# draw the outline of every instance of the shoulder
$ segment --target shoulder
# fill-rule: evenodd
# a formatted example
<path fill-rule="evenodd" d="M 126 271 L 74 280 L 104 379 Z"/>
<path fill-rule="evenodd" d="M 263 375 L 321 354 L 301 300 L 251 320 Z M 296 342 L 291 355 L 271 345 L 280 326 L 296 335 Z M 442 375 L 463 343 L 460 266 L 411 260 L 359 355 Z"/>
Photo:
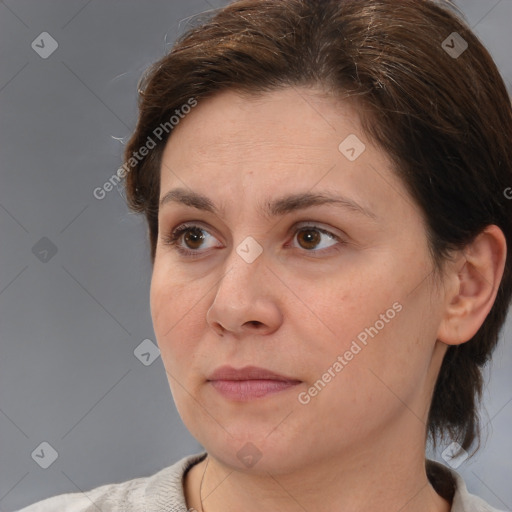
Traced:
<path fill-rule="evenodd" d="M 436 491 L 445 498 L 452 502 L 451 512 L 503 512 L 492 507 L 482 499 L 468 492 L 466 485 L 462 477 L 455 471 L 442 464 L 431 460 L 427 460 L 426 465 L 428 477 Z"/>
<path fill-rule="evenodd" d="M 182 484 L 183 474 L 193 465 L 201 461 L 207 454 L 202 453 L 188 456 L 150 476 L 138 478 L 119 483 L 106 484 L 84 492 L 77 492 L 58 495 L 39 501 L 20 510 L 17 512 L 53 512 L 57 510 L 61 512 L 110 512 L 134 512 L 159 510 L 163 502 L 168 509 L 184 510 L 185 502 Z"/>

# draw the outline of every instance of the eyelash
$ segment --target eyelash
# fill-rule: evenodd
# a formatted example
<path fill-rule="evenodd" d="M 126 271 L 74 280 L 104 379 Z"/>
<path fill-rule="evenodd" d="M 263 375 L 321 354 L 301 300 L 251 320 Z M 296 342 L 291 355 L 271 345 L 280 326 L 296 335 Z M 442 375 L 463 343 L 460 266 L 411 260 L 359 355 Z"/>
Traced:
<path fill-rule="evenodd" d="M 208 231 L 200 226 L 195 224 L 188 224 L 184 223 L 179 225 L 170 233 L 162 236 L 162 242 L 164 245 L 173 247 L 178 253 L 185 257 L 196 258 L 202 256 L 204 252 L 190 250 L 179 246 L 178 242 L 182 235 L 189 231 L 196 229 L 200 231 L 204 231 L 208 233 Z M 332 238 L 342 245 L 347 243 L 333 233 L 314 224 L 306 224 L 295 227 L 294 236 L 301 231 L 308 230 L 315 230 Z M 334 245 L 319 251 L 302 249 L 310 255 L 314 255 L 315 253 L 330 252 L 333 250 L 339 250 L 339 246 Z"/>

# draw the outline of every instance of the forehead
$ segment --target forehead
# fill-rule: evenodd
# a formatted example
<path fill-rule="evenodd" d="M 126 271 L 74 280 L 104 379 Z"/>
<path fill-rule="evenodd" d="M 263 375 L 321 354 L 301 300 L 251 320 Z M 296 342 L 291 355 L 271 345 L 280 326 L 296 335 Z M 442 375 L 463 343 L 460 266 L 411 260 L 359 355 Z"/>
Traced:
<path fill-rule="evenodd" d="M 197 106 L 174 129 L 169 142 L 184 137 L 194 144 L 195 156 L 199 157 L 211 146 L 215 146 L 216 152 L 225 152 L 259 144 L 261 149 L 278 146 L 283 153 L 297 151 L 302 147 L 320 152 L 330 150 L 345 133 L 361 133 L 358 111 L 352 104 L 335 99 L 316 89 L 291 87 L 256 95 L 242 94 L 233 90 L 226 90 L 199 101 Z M 187 125 L 194 123 L 192 141 Z"/>
<path fill-rule="evenodd" d="M 283 195 L 284 192 L 298 192 L 324 190 L 341 192 L 366 206 L 377 214 L 398 199 L 406 197 L 407 193 L 393 171 L 390 161 L 385 153 L 372 145 L 361 130 L 359 116 L 354 106 L 309 89 L 288 88 L 253 97 L 227 90 L 200 102 L 175 128 L 164 150 L 161 171 L 161 199 L 172 187 L 188 188 L 219 199 L 227 205 L 232 201 Z"/>

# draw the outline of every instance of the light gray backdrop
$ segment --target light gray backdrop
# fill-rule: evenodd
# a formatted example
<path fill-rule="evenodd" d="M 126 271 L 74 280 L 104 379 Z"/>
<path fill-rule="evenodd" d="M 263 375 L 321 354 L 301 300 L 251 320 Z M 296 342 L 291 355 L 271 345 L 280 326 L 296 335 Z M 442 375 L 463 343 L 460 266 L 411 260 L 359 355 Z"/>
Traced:
<path fill-rule="evenodd" d="M 144 69 L 168 50 L 174 39 L 186 29 L 189 16 L 227 4 L 227 0 L 5 0 L 0 2 L 0 231 L 0 512 L 13 511 L 51 495 L 88 490 L 99 485 L 149 475 L 202 448 L 184 428 L 173 404 L 161 358 L 154 351 L 155 341 L 149 310 L 150 263 L 144 220 L 128 212 L 120 188 L 110 191 L 102 201 L 92 195 L 119 168 L 123 146 L 120 140 L 130 135 L 136 120 L 136 84 Z M 512 509 L 512 442 L 510 436 L 512 421 L 512 332 L 510 321 L 494 360 L 483 413 L 489 439 L 478 455 L 458 468 L 472 491 L 500 509 Z M 473 28 L 489 48 L 511 90 L 512 0 L 459 0 Z"/>

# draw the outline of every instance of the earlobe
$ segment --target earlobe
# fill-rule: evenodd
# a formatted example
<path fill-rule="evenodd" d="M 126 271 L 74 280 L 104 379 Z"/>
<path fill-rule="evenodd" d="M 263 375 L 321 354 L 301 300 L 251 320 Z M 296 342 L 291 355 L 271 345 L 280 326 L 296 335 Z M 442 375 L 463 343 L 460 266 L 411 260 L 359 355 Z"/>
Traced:
<path fill-rule="evenodd" d="M 504 235 L 500 228 L 495 225 L 490 225 L 485 228 L 473 241 L 461 251 L 461 255 L 453 265 L 445 278 L 455 283 L 445 296 L 445 309 L 438 333 L 438 340 L 448 345 L 456 345 L 466 342 L 474 336 L 481 326 L 493 306 L 503 274 L 506 260 L 507 249 Z"/>

